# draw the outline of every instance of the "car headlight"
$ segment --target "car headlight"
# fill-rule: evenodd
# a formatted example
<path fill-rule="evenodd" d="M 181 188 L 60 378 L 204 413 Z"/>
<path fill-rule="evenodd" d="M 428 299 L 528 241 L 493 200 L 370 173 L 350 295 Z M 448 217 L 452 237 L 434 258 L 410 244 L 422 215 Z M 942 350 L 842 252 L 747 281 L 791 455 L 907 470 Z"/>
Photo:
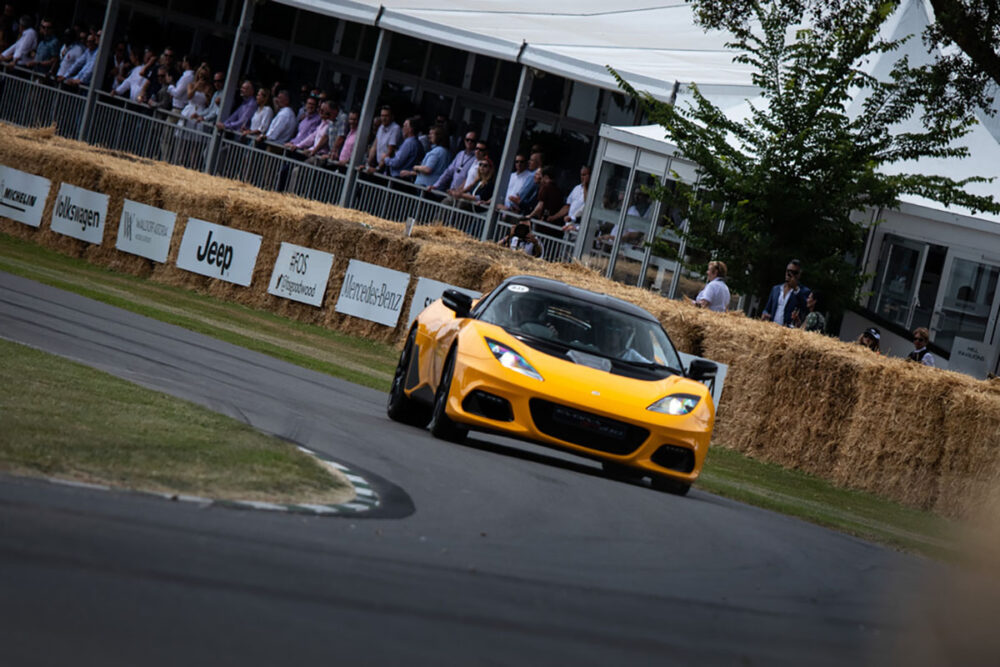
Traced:
<path fill-rule="evenodd" d="M 684 394 L 672 394 L 661 399 L 650 405 L 647 409 L 653 411 L 671 415 L 679 416 L 688 414 L 694 410 L 700 400 L 699 396 Z"/>
<path fill-rule="evenodd" d="M 544 381 L 541 375 L 520 355 L 505 345 L 491 339 L 486 338 L 486 341 L 492 353 L 502 366 L 520 373 L 537 380 Z"/>

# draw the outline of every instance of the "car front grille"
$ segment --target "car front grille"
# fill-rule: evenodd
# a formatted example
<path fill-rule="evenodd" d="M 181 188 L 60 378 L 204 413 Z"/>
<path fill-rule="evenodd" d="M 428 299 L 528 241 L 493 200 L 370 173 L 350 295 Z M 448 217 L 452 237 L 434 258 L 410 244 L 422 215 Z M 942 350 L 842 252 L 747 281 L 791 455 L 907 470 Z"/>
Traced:
<path fill-rule="evenodd" d="M 534 397 L 529 403 L 532 418 L 537 428 L 546 435 L 580 446 L 599 451 L 619 455 L 630 454 L 640 447 L 649 435 L 649 431 L 644 428 Z"/>

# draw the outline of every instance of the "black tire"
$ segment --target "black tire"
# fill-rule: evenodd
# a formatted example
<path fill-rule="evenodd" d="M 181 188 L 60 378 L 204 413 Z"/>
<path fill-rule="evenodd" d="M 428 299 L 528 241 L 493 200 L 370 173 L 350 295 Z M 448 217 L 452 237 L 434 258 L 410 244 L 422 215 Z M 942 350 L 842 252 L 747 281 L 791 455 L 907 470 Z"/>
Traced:
<path fill-rule="evenodd" d="M 469 430 L 460 426 L 446 415 L 446 405 L 453 377 L 456 352 L 454 347 L 447 357 L 439 385 L 435 394 L 435 399 L 429 426 L 430 433 L 438 438 L 458 443 L 463 442 Z"/>
<path fill-rule="evenodd" d="M 406 424 L 421 427 L 426 426 L 431 417 L 430 409 L 425 405 L 407 396 L 404 391 L 408 370 L 412 360 L 413 350 L 415 343 L 416 330 L 412 329 L 409 335 L 400 356 L 394 375 L 387 402 L 387 413 L 390 419 Z"/>
<path fill-rule="evenodd" d="M 669 477 L 657 476 L 651 477 L 652 487 L 657 490 L 679 496 L 686 496 L 692 485 L 688 482 L 682 482 Z"/>

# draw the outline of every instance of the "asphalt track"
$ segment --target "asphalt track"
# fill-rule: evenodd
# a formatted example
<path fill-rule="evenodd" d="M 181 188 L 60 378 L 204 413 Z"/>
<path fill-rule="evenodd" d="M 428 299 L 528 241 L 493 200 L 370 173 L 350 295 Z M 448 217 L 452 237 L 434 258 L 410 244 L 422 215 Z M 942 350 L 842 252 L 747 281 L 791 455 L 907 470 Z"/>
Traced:
<path fill-rule="evenodd" d="M 921 580 L 938 575 L 942 567 L 812 525 L 699 491 L 682 498 L 601 477 L 597 464 L 500 438 L 472 435 L 468 445 L 447 444 L 386 419 L 382 394 L 37 283 L 0 272 L 0 336 L 86 363 L 142 385 L 185 398 L 321 452 L 368 475 L 383 499 L 381 510 L 367 517 L 321 517 L 207 507 L 121 492 L 105 492 L 0 476 L 0 662 L 6 665 L 270 665 L 280 664 L 443 665 L 801 665 L 886 664 L 909 631 L 898 621 L 900 608 L 919 602 Z"/>

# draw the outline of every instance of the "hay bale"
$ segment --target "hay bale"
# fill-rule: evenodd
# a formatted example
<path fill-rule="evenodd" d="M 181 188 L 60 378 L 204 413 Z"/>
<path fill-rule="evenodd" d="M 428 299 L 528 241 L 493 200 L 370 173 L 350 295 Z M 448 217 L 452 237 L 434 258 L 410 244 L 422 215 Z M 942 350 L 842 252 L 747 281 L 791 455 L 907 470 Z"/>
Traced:
<path fill-rule="evenodd" d="M 729 364 L 729 373 L 718 410 L 714 441 L 761 459 L 821 475 L 842 486 L 868 490 L 919 507 L 959 517 L 975 507 L 983 493 L 996 485 L 1000 469 L 1000 382 L 979 382 L 965 376 L 905 364 L 835 340 L 729 314 L 712 313 L 666 299 L 651 291 L 611 281 L 584 263 L 549 264 L 439 225 L 418 225 L 407 239 L 402 225 L 348 209 L 257 189 L 237 182 L 104 150 L 55 136 L 51 128 L 25 130 L 0 124 L 0 162 L 49 178 L 53 183 L 40 230 L 0 217 L 0 231 L 112 269 L 384 342 L 400 342 L 409 299 L 396 329 L 337 313 L 334 309 L 349 261 L 355 259 L 410 273 L 409 298 L 420 276 L 486 292 L 517 273 L 540 275 L 633 302 L 654 314 L 664 325 L 679 349 Z M 174 263 L 189 216 L 260 234 L 263 241 L 250 288 L 179 270 Z M 267 294 L 267 285 L 282 240 L 334 254 L 333 269 L 322 309 Z M 178 213 L 177 223 L 166 265 L 116 251 L 114 245 L 124 197 Z M 103 246 L 95 246 L 51 232 L 48 225 L 60 182 L 108 193 L 110 200 Z M 701 286 L 686 280 L 681 287 L 688 293 Z"/>

